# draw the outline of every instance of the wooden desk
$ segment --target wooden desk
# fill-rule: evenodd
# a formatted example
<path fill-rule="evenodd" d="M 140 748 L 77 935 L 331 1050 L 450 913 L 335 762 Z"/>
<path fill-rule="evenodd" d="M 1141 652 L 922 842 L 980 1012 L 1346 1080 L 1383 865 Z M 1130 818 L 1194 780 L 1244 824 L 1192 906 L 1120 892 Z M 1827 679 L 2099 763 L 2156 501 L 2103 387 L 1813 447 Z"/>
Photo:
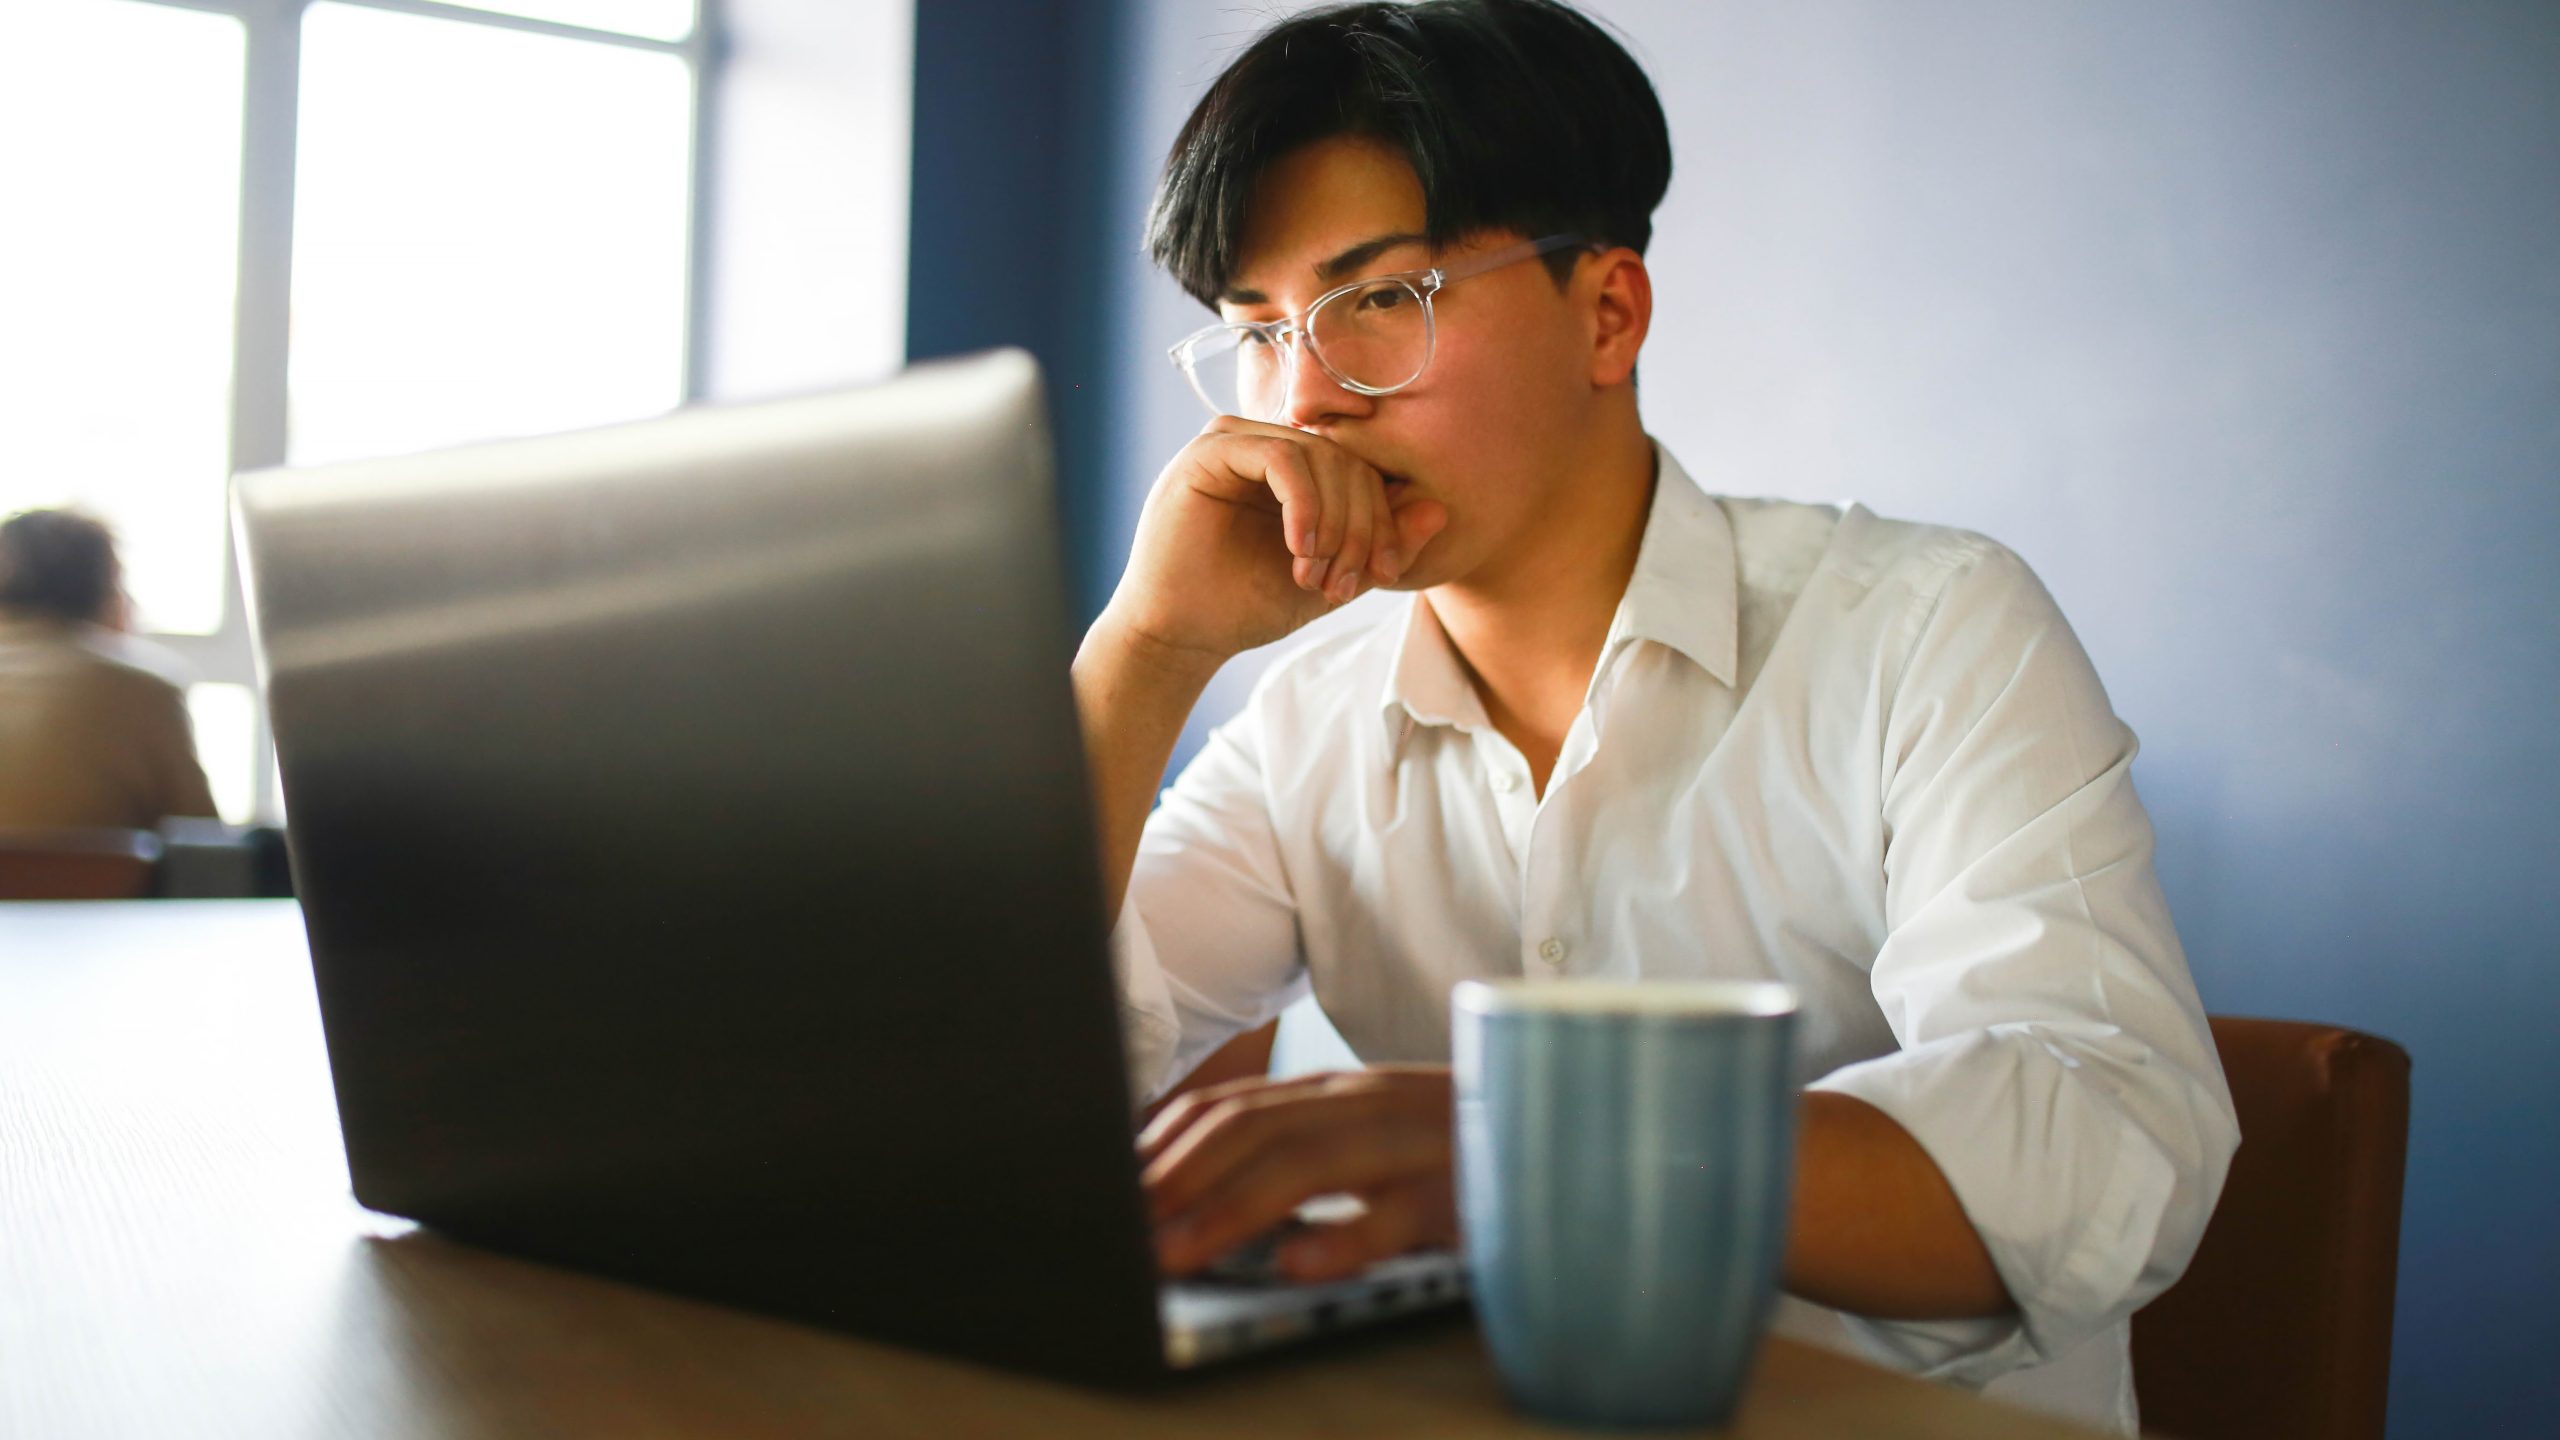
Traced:
<path fill-rule="evenodd" d="M 1085 1390 L 1006 1374 L 492 1255 L 360 1209 L 349 1197 L 299 914 L 290 901 L 0 904 L 0 1440 L 84 1440 L 88 1437 L 721 1436 L 1147 1437 L 1557 1436 L 1508 1412 L 1468 1322 L 1444 1318 L 1262 1360 L 1141 1395 Z M 2087 1432 L 1781 1340 L 1768 1345 L 1733 1436 L 2058 1440 Z"/>

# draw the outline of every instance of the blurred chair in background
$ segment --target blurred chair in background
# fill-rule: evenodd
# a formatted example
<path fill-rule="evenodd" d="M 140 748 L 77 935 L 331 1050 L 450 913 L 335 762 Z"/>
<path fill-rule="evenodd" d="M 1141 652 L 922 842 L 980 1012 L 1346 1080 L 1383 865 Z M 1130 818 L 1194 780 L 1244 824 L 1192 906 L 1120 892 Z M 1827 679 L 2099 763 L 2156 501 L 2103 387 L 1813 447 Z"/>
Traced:
<path fill-rule="evenodd" d="M 170 659 L 128 635 L 130 616 L 111 533 L 97 520 L 67 511 L 30 510 L 0 523 L 0 828 L 154 830 L 167 816 L 215 816 L 215 808 L 195 749 L 184 695 Z"/>
<path fill-rule="evenodd" d="M 2353 1030 L 2296 1022 L 2216 1016 L 2209 1021 L 2232 1092 L 2243 1138 L 2213 1217 L 2183 1278 L 2136 1315 L 2131 1331 L 2142 1427 L 2181 1440 L 2224 1440 L 2281 1436 L 2291 1440 L 2382 1440 L 2384 1429 L 2409 1109 L 2409 1056 L 2397 1043 Z"/>
<path fill-rule="evenodd" d="M 208 819 L 172 818 L 155 832 L 123 829 L 0 829 L 0 901 L 36 900 L 291 898 L 294 894 L 282 830 L 267 826 L 237 827 Z"/>
<path fill-rule="evenodd" d="M 151 893 L 162 848 L 158 835 L 148 831 L 98 828 L 29 830 L 0 829 L 0 901 L 139 899 Z"/>
<path fill-rule="evenodd" d="M 150 893 L 155 897 L 173 899 L 252 898 L 290 898 L 294 893 L 282 829 L 270 826 L 235 826 L 214 820 L 174 817 L 162 822 L 158 833 L 162 853 Z"/>

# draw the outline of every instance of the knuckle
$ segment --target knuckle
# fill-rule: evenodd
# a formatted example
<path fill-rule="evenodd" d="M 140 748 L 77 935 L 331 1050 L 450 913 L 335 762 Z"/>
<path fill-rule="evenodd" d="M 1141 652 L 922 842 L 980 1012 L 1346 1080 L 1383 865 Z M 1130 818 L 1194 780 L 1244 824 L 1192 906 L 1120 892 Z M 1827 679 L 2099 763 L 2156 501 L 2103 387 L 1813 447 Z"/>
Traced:
<path fill-rule="evenodd" d="M 1196 1093 L 1207 1100 L 1216 1100 L 1251 1093 L 1267 1083 L 1262 1077 L 1250 1076 L 1241 1076 L 1203 1087 Z"/>
<path fill-rule="evenodd" d="M 1234 1124 L 1252 1112 L 1253 1104 L 1248 1096 L 1229 1095 L 1206 1101 L 1198 1122 L 1203 1128 L 1214 1129 Z"/>
<path fill-rule="evenodd" d="M 1181 1103 L 1189 1107 L 1187 1118 L 1195 1123 L 1214 1124 L 1250 1108 L 1257 1082 L 1250 1077 L 1203 1087 L 1186 1095 Z"/>

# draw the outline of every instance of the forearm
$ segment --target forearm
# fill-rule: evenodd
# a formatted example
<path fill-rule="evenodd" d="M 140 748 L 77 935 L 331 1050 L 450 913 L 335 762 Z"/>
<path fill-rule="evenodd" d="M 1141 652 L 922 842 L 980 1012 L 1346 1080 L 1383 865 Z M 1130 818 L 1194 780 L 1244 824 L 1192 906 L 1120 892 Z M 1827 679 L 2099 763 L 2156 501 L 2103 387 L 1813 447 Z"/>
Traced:
<path fill-rule="evenodd" d="M 1937 1319 L 2002 1314 L 2015 1306 L 1980 1238 L 1939 1168 L 1919 1142 L 1883 1111 L 1850 1095 L 1807 1091 L 1800 1104 L 1790 1238 L 1783 1271 L 1783 1288 L 1799 1297 L 1849 1313 L 1888 1319 Z"/>
<path fill-rule="evenodd" d="M 1094 795 L 1107 916 L 1118 916 L 1146 821 L 1181 730 L 1218 665 L 1210 657 L 1174 652 L 1131 636 L 1106 615 L 1088 631 L 1073 665 L 1072 676 Z"/>

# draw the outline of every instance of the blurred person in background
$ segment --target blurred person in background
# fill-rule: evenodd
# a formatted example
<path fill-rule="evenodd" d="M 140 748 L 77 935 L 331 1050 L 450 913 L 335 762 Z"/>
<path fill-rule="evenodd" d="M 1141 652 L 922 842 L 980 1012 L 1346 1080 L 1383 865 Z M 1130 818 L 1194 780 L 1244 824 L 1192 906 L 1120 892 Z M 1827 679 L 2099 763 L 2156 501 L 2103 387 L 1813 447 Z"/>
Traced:
<path fill-rule="evenodd" d="M 0 828 L 107 827 L 153 829 L 166 817 L 213 817 L 216 812 L 197 754 L 174 658 L 130 636 L 130 609 L 111 532 L 97 519 L 69 511 L 29 510 L 0 523 Z"/>

